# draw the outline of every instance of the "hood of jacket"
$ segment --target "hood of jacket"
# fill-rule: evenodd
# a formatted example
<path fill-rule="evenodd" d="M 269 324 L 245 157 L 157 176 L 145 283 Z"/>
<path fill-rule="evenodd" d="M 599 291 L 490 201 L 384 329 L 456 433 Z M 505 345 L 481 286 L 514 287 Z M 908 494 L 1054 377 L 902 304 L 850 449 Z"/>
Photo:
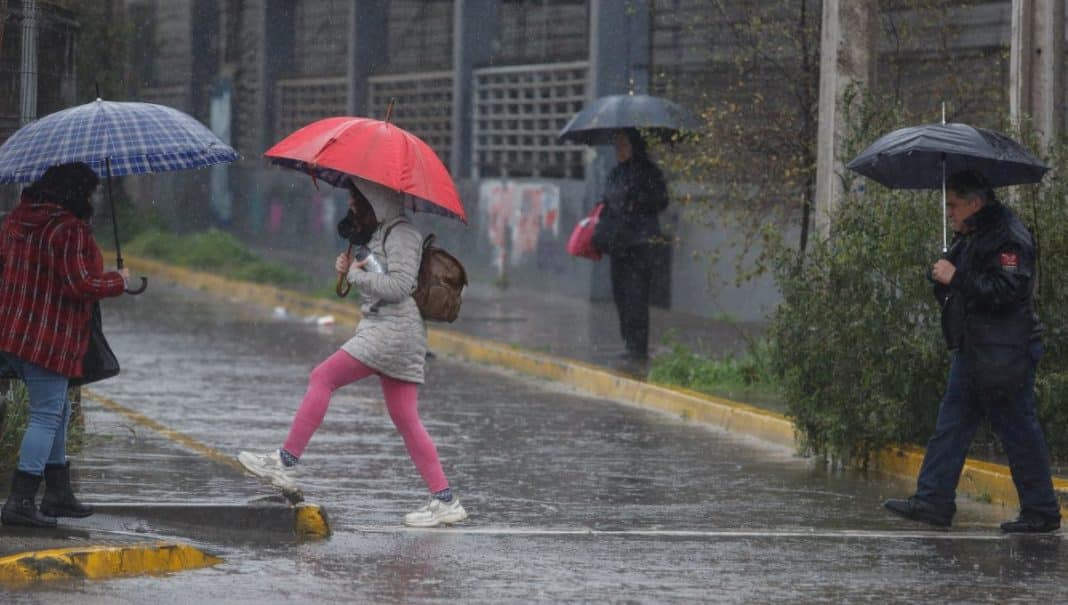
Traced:
<path fill-rule="evenodd" d="M 363 179 L 352 179 L 356 186 L 367 199 L 372 207 L 377 221 L 380 225 L 388 222 L 404 214 L 404 206 L 407 194 L 392 189 L 383 185 Z"/>
<path fill-rule="evenodd" d="M 24 240 L 32 234 L 40 230 L 51 221 L 64 215 L 74 216 L 67 209 L 57 203 L 49 201 L 45 198 L 29 195 L 24 192 L 19 203 L 5 219 L 8 232 L 17 239 Z"/>

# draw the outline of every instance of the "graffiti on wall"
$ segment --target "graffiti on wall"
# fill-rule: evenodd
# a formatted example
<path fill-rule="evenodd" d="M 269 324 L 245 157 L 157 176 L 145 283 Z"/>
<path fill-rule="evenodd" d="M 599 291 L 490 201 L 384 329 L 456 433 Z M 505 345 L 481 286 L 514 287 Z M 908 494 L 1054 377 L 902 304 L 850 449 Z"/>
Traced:
<path fill-rule="evenodd" d="M 547 183 L 506 181 L 497 179 L 482 180 L 479 189 L 479 209 L 486 234 L 494 252 L 493 263 L 499 273 L 503 273 L 509 265 L 516 266 L 531 257 L 537 257 L 543 246 L 538 246 L 548 238 L 555 244 L 559 236 L 560 186 Z"/>

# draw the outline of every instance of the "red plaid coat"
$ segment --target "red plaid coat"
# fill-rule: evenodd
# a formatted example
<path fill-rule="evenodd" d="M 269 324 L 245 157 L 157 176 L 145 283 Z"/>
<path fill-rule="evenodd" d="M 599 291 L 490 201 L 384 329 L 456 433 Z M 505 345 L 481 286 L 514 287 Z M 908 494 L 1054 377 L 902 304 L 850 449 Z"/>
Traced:
<path fill-rule="evenodd" d="M 90 225 L 59 205 L 24 194 L 19 203 L 4 221 L 0 233 L 0 262 L 4 266 L 0 283 L 0 350 L 68 377 L 82 376 L 82 359 L 88 347 L 92 301 L 121 295 L 126 284 L 118 272 L 103 272 L 102 254 L 92 236 Z"/>

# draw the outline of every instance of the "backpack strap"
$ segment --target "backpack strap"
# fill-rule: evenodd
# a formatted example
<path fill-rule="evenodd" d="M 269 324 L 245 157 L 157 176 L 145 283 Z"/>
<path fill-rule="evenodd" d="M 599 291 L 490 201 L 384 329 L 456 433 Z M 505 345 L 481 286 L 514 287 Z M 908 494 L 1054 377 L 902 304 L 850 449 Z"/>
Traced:
<path fill-rule="evenodd" d="M 386 240 L 394 228 L 399 224 L 403 222 L 409 222 L 406 216 L 398 216 L 390 221 L 387 225 L 383 237 L 382 244 L 384 250 Z"/>
<path fill-rule="evenodd" d="M 383 236 L 382 244 L 384 249 L 386 240 L 394 228 L 399 224 L 403 222 L 410 222 L 406 217 L 402 216 L 394 219 L 389 223 Z M 424 237 L 422 244 L 422 248 L 424 251 L 432 245 L 436 238 L 435 233 L 431 233 Z"/>

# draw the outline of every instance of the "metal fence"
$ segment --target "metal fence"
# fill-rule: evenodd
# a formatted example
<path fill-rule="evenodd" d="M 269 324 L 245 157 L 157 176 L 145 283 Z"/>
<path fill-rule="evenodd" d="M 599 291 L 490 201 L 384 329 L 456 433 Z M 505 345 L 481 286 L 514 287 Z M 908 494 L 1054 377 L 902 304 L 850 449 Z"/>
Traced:
<path fill-rule="evenodd" d="M 277 108 L 275 114 L 275 132 L 278 137 L 284 136 L 312 122 L 326 117 L 346 115 L 348 90 L 346 77 L 326 77 L 322 78 L 305 78 L 280 80 L 277 85 Z"/>
<path fill-rule="evenodd" d="M 589 63 L 584 61 L 476 69 L 474 73 L 474 98 L 472 134 L 473 177 L 537 177 L 582 179 L 585 171 L 584 147 L 557 141 L 558 132 L 574 114 L 581 110 L 588 97 Z M 447 165 L 454 143 L 452 124 L 454 72 L 434 71 L 370 77 L 368 81 L 368 115 L 383 120 L 391 100 L 395 102 L 391 121 L 425 140 Z M 340 77 L 291 79 L 279 81 L 275 133 L 289 133 L 308 123 L 326 116 L 344 114 L 346 107 L 346 80 Z"/>
<path fill-rule="evenodd" d="M 368 116 L 383 120 L 391 99 L 396 99 L 391 121 L 418 136 L 434 149 L 442 161 L 448 165 L 453 142 L 451 118 L 453 102 L 452 92 L 453 84 L 453 71 L 434 71 L 385 76 L 374 76 L 368 79 Z"/>
<path fill-rule="evenodd" d="M 559 142 L 556 135 L 566 123 L 587 102 L 589 65 L 586 61 L 486 68 L 474 70 L 475 90 L 473 135 L 474 177 L 523 177 L 584 178 L 583 147 Z"/>

